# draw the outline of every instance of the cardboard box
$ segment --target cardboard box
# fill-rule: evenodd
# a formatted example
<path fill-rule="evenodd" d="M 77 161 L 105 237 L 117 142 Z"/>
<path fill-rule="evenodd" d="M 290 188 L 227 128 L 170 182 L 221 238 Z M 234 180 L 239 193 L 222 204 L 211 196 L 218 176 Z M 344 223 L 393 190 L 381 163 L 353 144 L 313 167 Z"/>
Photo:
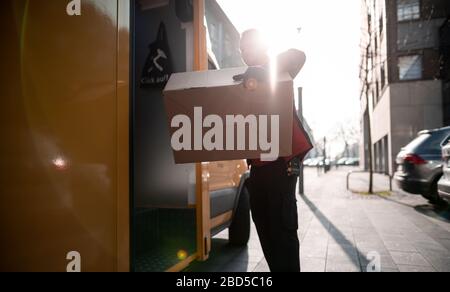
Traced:
<path fill-rule="evenodd" d="M 235 68 L 222 70 L 199 72 L 178 73 L 172 75 L 164 91 L 164 97 L 175 161 L 177 164 L 245 159 L 256 159 L 273 160 L 279 157 L 291 156 L 292 152 L 292 143 L 294 103 L 293 81 L 289 74 L 283 74 L 274 82 L 259 82 L 256 89 L 252 90 L 245 88 L 242 82 L 234 82 L 233 76 L 244 73 L 247 68 Z M 279 145 L 277 154 L 276 145 L 277 139 Z M 279 127 L 275 127 L 278 119 Z M 275 139 L 272 139 L 272 129 L 273 133 Z"/>

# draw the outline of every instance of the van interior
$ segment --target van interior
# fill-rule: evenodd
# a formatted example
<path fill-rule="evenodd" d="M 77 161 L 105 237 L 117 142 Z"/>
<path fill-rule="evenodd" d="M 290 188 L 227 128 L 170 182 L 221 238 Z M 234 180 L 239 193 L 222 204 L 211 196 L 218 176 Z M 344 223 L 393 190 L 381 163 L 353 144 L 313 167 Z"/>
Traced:
<path fill-rule="evenodd" d="M 187 68 L 187 39 L 188 32 L 177 16 L 174 1 L 169 1 L 169 4 L 157 7 L 141 5 L 138 0 L 134 8 L 133 30 L 134 34 L 132 38 L 133 74 L 134 91 L 132 95 L 132 181 L 132 269 L 139 272 L 165 271 L 187 256 L 194 255 L 196 251 L 195 171 L 195 164 L 181 165 L 175 165 L 171 148 L 167 118 L 165 114 L 162 89 L 142 88 L 141 83 L 141 78 L 145 63 L 149 55 L 149 45 L 156 40 L 159 26 L 161 22 L 165 23 L 173 62 L 173 71 L 178 72 L 186 72 Z"/>

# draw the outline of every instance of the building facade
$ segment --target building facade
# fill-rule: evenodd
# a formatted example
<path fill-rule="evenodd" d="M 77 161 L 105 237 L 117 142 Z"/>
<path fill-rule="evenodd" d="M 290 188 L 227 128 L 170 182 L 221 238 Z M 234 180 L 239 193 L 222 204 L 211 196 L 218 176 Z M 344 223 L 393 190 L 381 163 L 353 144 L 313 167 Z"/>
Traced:
<path fill-rule="evenodd" d="M 445 88 L 442 73 L 443 56 L 442 45 L 445 34 L 442 28 L 446 22 L 450 11 L 450 1 L 446 0 L 362 0 L 361 39 L 361 122 L 363 137 L 360 151 L 364 168 L 369 168 L 369 120 L 371 127 L 373 164 L 375 171 L 392 174 L 396 170 L 395 158 L 399 151 L 413 139 L 420 130 L 442 127 L 445 123 L 444 106 L 445 100 L 444 96 Z"/>
<path fill-rule="evenodd" d="M 447 19 L 440 29 L 440 49 L 442 58 L 441 61 L 441 76 L 443 83 L 443 91 L 444 113 L 444 125 L 450 125 L 450 18 Z"/>

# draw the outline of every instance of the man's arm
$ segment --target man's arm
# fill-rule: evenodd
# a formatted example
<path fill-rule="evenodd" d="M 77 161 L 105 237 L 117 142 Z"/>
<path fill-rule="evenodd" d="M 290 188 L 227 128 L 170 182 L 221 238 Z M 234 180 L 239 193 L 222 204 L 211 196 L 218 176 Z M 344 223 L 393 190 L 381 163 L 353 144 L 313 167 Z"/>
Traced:
<path fill-rule="evenodd" d="M 299 50 L 293 49 L 291 49 L 286 52 L 279 55 L 278 58 L 278 72 L 288 72 L 294 80 L 296 77 L 302 69 L 306 61 L 306 57 L 305 53 Z"/>
<path fill-rule="evenodd" d="M 302 69 L 306 61 L 306 57 L 305 53 L 299 50 L 294 49 L 290 49 L 284 53 L 280 54 L 277 59 L 277 69 L 278 73 L 288 72 L 294 80 Z M 244 74 L 237 75 L 232 78 L 236 81 L 243 81 L 245 85 L 249 79 L 254 79 L 258 81 L 266 81 L 270 80 L 270 74 L 267 66 L 256 66 L 254 67 L 249 67 Z"/>

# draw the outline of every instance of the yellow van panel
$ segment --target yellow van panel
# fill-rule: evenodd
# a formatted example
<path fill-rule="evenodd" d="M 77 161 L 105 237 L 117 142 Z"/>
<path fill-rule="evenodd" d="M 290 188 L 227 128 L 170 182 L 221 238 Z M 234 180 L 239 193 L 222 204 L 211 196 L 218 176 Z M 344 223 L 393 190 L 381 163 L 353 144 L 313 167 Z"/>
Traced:
<path fill-rule="evenodd" d="M 0 58 L 1 101 L 0 112 L 0 223 L 1 229 L 0 252 L 0 271 L 65 271 L 69 261 L 65 258 L 70 251 L 78 251 L 81 255 L 81 271 L 106 271 L 127 270 L 128 241 L 128 197 L 128 91 L 128 58 L 127 45 L 121 47 L 120 42 L 128 42 L 129 1 L 115 0 L 82 0 L 82 16 L 67 16 L 66 7 L 70 1 L 52 0 L 7 0 L 2 2 L 0 24 L 4 33 Z M 119 7 L 125 11 L 125 17 L 119 19 Z M 118 60 L 118 48 L 121 48 L 122 57 Z M 118 201 L 125 205 L 118 206 Z"/>
<path fill-rule="evenodd" d="M 241 180 L 242 175 L 248 170 L 245 160 L 238 160 L 236 161 L 227 161 L 213 162 L 208 164 L 209 180 L 209 191 L 214 191 L 222 189 L 231 188 L 235 188 L 239 187 Z"/>

